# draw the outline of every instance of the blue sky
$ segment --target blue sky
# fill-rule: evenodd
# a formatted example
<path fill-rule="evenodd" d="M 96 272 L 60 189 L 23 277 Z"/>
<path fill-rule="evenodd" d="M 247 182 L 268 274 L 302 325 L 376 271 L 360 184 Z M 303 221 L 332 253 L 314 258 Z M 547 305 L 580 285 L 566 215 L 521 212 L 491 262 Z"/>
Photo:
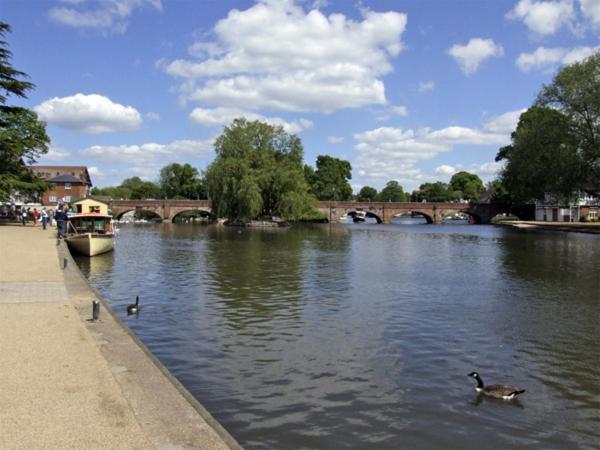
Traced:
<path fill-rule="evenodd" d="M 397 180 L 409 191 L 428 181 L 448 181 L 454 172 L 467 169 L 488 181 L 494 178 L 500 166 L 493 161 L 498 148 L 508 143 L 521 111 L 530 106 L 544 83 L 549 83 L 560 65 L 583 59 L 600 48 L 600 0 L 397 0 L 393 1 L 275 0 L 250 1 L 216 0 L 60 0 L 56 1 L 4 0 L 0 3 L 0 17 L 14 28 L 7 38 L 14 55 L 13 66 L 29 74 L 36 87 L 26 101 L 10 100 L 34 109 L 47 124 L 52 150 L 39 163 L 89 166 L 95 186 L 114 185 L 132 175 L 156 181 L 160 168 L 171 162 L 189 162 L 202 171 L 213 159 L 212 141 L 233 118 L 241 115 L 278 124 L 302 137 L 306 162 L 314 166 L 317 155 L 326 154 L 349 160 L 353 168 L 352 184 L 356 193 L 364 184 L 381 189 L 389 180 Z"/>

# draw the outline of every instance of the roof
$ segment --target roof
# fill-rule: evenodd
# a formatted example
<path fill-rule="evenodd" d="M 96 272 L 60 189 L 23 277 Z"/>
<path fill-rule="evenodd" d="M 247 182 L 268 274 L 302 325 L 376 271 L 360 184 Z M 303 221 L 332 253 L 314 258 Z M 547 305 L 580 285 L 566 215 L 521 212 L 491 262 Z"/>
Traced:
<path fill-rule="evenodd" d="M 77 214 L 68 215 L 66 219 L 81 218 L 105 218 L 112 219 L 112 216 L 99 213 L 79 213 Z"/>
<path fill-rule="evenodd" d="M 85 183 L 81 179 L 73 176 L 69 174 L 63 174 L 58 176 L 56 176 L 46 181 L 50 182 L 55 183 L 57 182 L 72 183 Z"/>
<path fill-rule="evenodd" d="M 70 203 L 73 204 L 88 200 L 91 200 L 95 202 L 105 204 L 103 205 L 108 205 L 110 204 L 96 197 L 84 197 L 82 198 L 78 198 L 71 201 Z"/>
<path fill-rule="evenodd" d="M 88 171 L 87 166 L 64 166 L 42 165 L 33 165 L 35 166 L 30 166 L 32 171 L 36 173 L 48 173 L 57 172 L 66 174 L 79 173 L 83 174 L 85 180 L 78 180 L 81 182 L 89 184 L 91 187 L 93 184 L 91 178 Z"/>

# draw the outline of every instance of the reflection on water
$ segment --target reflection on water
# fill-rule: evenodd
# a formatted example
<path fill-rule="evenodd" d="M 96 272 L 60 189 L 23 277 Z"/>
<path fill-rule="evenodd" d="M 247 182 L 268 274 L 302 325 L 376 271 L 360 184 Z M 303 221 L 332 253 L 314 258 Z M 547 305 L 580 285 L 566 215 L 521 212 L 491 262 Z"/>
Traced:
<path fill-rule="evenodd" d="M 120 316 L 179 379 L 246 448 L 332 448 L 449 448 L 511 448 L 594 448 L 600 438 L 600 322 L 600 239 L 587 235 L 521 232 L 485 226 L 447 225 L 416 226 L 398 223 L 391 225 L 360 224 L 257 230 L 167 224 L 123 227 L 114 254 L 79 260 L 80 266 Z M 517 403 L 476 397 L 473 380 L 465 375 L 473 370 L 481 372 L 484 381 L 521 385 L 528 390 Z M 139 294 L 144 308 L 139 316 L 126 317 L 125 307 Z"/>

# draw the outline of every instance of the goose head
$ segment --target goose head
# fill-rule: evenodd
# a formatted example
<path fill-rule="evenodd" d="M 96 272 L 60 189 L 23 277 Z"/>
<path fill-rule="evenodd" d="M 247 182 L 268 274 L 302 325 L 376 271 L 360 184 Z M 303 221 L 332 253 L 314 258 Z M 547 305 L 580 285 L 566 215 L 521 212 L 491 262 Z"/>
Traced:
<path fill-rule="evenodd" d="M 476 372 L 472 372 L 467 375 L 468 376 L 475 378 L 479 378 L 480 377 L 478 373 Z"/>

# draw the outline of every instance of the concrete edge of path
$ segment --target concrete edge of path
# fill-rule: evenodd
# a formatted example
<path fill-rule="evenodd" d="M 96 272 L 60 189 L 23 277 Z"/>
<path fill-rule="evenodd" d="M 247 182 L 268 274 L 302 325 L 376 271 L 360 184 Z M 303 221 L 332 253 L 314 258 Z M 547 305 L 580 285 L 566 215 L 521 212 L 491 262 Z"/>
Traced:
<path fill-rule="evenodd" d="M 90 332 L 105 359 L 111 367 L 114 375 L 141 426 L 157 448 L 204 448 L 209 449 L 226 448 L 238 450 L 243 448 L 186 388 L 185 388 L 112 310 L 97 290 L 92 287 L 77 266 L 68 249 L 65 242 L 61 240 L 58 250 L 59 263 L 64 269 L 64 276 L 66 288 L 82 321 Z M 101 308 L 100 320 L 91 321 L 92 303 L 94 299 L 100 300 Z"/>

